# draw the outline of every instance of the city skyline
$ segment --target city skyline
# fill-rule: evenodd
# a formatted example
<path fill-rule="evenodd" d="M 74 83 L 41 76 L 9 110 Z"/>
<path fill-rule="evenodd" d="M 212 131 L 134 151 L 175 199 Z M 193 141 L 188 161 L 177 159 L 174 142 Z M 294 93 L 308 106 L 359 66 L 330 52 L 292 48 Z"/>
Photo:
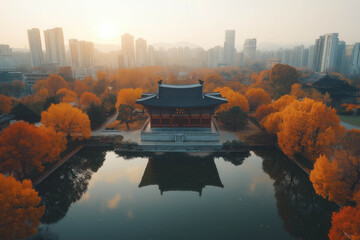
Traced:
<path fill-rule="evenodd" d="M 44 30 L 56 27 L 63 27 L 65 43 L 70 39 L 82 39 L 99 44 L 121 44 L 121 35 L 129 33 L 138 38 L 146 39 L 149 44 L 164 42 L 174 43 L 184 41 L 190 42 L 207 49 L 223 43 L 223 30 L 232 29 L 236 31 L 235 48 L 242 47 L 244 40 L 250 38 L 258 38 L 258 49 L 276 48 L 280 46 L 313 45 L 316 38 L 320 35 L 326 33 L 340 33 L 339 37 L 350 44 L 357 42 L 360 38 L 360 32 L 354 30 L 360 28 L 356 10 L 360 8 L 360 2 L 355 0 L 339 1 L 299 1 L 290 3 L 279 0 L 268 2 L 264 0 L 259 0 L 248 3 L 233 1 L 207 1 L 201 0 L 191 1 L 187 0 L 173 1 L 169 3 L 160 0 L 150 3 L 143 1 L 129 2 L 104 0 L 101 5 L 93 1 L 79 2 L 62 1 L 55 9 L 52 3 L 39 0 L 29 2 L 21 0 L 23 8 L 19 8 L 19 2 L 5 2 L 0 0 L 2 19 L 0 26 L 0 35 L 4 44 L 8 44 L 15 48 L 29 48 L 26 31 L 33 28 Z M 329 12 L 324 9 L 325 4 L 332 7 Z M 8 28 L 8 23 L 12 23 L 12 28 Z M 27 14 L 22 11 L 30 12 L 33 14 Z M 81 14 L 78 9 L 82 9 Z"/>

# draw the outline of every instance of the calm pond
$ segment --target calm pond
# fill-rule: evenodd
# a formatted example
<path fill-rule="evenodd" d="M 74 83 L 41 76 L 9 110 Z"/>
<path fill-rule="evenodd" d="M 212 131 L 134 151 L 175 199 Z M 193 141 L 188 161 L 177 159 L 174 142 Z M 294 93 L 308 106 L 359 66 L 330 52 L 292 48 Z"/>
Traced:
<path fill-rule="evenodd" d="M 258 150 L 242 154 L 212 155 L 199 154 L 191 156 L 179 153 L 150 154 L 146 155 L 126 154 L 98 148 L 85 148 L 72 158 L 37 187 L 46 210 L 37 233 L 32 239 L 74 239 L 78 240 L 101 239 L 253 239 L 326 239 L 330 224 L 331 211 L 336 210 L 335 205 L 316 195 L 307 175 L 276 149 Z"/>

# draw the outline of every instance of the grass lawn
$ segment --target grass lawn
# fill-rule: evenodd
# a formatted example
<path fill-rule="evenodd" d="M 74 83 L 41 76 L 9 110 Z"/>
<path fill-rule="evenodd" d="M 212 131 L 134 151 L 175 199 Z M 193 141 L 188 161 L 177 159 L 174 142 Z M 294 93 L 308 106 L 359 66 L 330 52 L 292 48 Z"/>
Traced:
<path fill-rule="evenodd" d="M 355 126 L 360 127 L 360 115 L 355 115 L 357 116 L 351 115 L 339 115 L 341 121 L 342 121 L 346 123 L 351 124 Z"/>
<path fill-rule="evenodd" d="M 126 131 L 128 130 L 126 124 L 127 123 L 120 123 L 120 121 L 119 120 L 115 120 L 115 121 L 111 123 L 106 126 L 106 129 L 113 129 L 122 131 Z M 129 123 L 129 130 L 134 130 L 141 129 L 143 126 L 146 120 L 146 118 L 140 118 L 136 119 L 132 122 Z"/>

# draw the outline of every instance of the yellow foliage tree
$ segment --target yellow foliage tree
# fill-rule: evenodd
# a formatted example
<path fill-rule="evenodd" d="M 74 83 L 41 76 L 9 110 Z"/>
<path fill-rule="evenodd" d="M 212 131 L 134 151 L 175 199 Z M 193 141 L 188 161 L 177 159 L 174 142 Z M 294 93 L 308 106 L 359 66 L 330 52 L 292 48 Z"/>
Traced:
<path fill-rule="evenodd" d="M 61 102 L 66 102 L 68 103 L 75 102 L 77 98 L 77 94 L 73 91 L 65 88 L 60 88 L 56 93 L 56 94 L 59 98 Z"/>
<path fill-rule="evenodd" d="M 222 77 L 219 74 L 213 73 L 206 75 L 203 80 L 204 80 L 205 91 L 212 92 L 215 88 L 224 86 L 224 82 Z"/>
<path fill-rule="evenodd" d="M 45 80 L 45 85 L 48 90 L 50 95 L 52 96 L 56 95 L 56 93 L 59 89 L 64 88 L 68 88 L 68 84 L 64 79 L 63 77 L 56 75 L 50 74 L 50 77 Z"/>
<path fill-rule="evenodd" d="M 0 136 L 0 169 L 3 171 L 9 172 L 10 174 L 14 172 L 22 178 L 26 177 L 29 172 L 34 169 L 41 171 L 43 170 L 43 164 L 57 160 L 61 152 L 65 150 L 66 146 L 66 140 L 61 134 L 57 134 L 53 129 L 44 127 L 37 128 L 37 126 L 21 121 L 11 125 L 2 132 Z"/>
<path fill-rule="evenodd" d="M 47 111 L 42 112 L 41 117 L 41 123 L 49 127 L 53 127 L 56 131 L 62 133 L 67 137 L 71 136 L 74 140 L 75 139 L 89 138 L 91 134 L 90 123 L 89 117 L 79 109 L 71 106 L 69 103 L 62 103 L 58 104 L 52 104 Z"/>
<path fill-rule="evenodd" d="M 235 106 L 238 106 L 242 111 L 247 112 L 249 111 L 249 104 L 247 99 L 242 94 L 238 93 L 227 87 L 222 87 L 214 89 L 214 92 L 220 92 L 221 96 L 227 99 L 228 103 L 224 104 L 223 104 L 219 107 L 218 111 L 226 111 Z"/>
<path fill-rule="evenodd" d="M 344 128 L 340 126 L 340 121 L 336 113 L 335 109 L 329 108 L 321 102 L 317 102 L 308 98 L 306 98 L 301 101 L 294 101 L 285 108 L 282 112 L 282 120 L 280 128 L 277 134 L 278 138 L 278 143 L 284 153 L 292 157 L 297 153 L 301 153 L 306 157 L 314 161 L 322 154 L 324 154 L 328 150 L 330 146 L 335 144 L 338 136 L 341 134 Z"/>
<path fill-rule="evenodd" d="M 120 105 L 127 105 L 131 107 L 133 109 L 137 107 L 139 108 L 142 107 L 136 104 L 136 100 L 141 97 L 142 93 L 143 93 L 142 89 L 138 88 L 132 89 L 134 88 L 127 88 L 125 89 L 121 89 L 119 92 L 117 97 L 116 108 L 119 109 Z"/>
<path fill-rule="evenodd" d="M 360 202 L 360 147 L 358 143 L 360 140 L 360 130 L 350 130 L 344 134 L 339 144 L 335 148 L 334 152 L 328 157 L 324 156 L 320 156 L 317 160 L 311 173 L 310 178 L 317 193 L 330 200 L 339 202 L 344 204 L 348 201 L 355 201 Z"/>
<path fill-rule="evenodd" d="M 101 105 L 101 101 L 100 100 L 95 94 L 89 92 L 85 92 L 81 95 L 80 104 L 85 108 L 91 107 L 89 106 L 92 104 L 97 105 Z"/>
<path fill-rule="evenodd" d="M 36 191 L 32 188 L 32 184 L 30 180 L 25 180 L 21 182 L 16 181 L 12 176 L 6 177 L 0 173 L 0 239 L 6 240 L 19 239 L 24 239 L 30 237 L 36 233 L 36 229 L 40 224 L 40 219 L 44 212 L 45 208 L 44 206 L 39 206 L 41 200 Z"/>
<path fill-rule="evenodd" d="M 301 84 L 297 83 L 296 83 L 291 86 L 291 93 L 289 93 L 299 99 L 305 98 L 307 95 L 305 91 L 303 89 L 302 91 L 302 87 Z"/>
<path fill-rule="evenodd" d="M 76 96 L 81 96 L 84 92 L 88 92 L 90 89 L 90 87 L 86 84 L 84 80 L 83 81 L 75 80 L 74 84 L 73 85 L 73 91 L 78 95 Z M 91 85 L 94 83 L 90 83 Z M 89 81 L 91 81 L 90 79 Z"/>
<path fill-rule="evenodd" d="M 255 118 L 260 121 L 261 121 L 266 117 L 272 113 L 276 112 L 276 110 L 274 106 L 271 105 L 273 104 L 270 104 L 266 105 L 262 105 L 258 107 L 255 114 Z"/>
<path fill-rule="evenodd" d="M 259 106 L 272 103 L 271 102 L 271 99 L 269 94 L 263 89 L 259 88 L 252 88 L 248 90 L 247 90 L 245 94 L 245 97 L 248 99 L 250 111 L 256 111 Z"/>

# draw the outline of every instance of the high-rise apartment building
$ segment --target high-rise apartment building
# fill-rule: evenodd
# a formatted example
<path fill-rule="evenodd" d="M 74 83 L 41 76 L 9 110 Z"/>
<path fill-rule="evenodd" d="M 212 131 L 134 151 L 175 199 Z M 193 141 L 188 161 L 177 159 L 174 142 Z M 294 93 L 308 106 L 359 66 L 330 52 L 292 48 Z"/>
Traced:
<path fill-rule="evenodd" d="M 95 63 L 95 54 L 94 43 L 85 41 L 79 41 L 75 39 L 70 39 L 69 42 L 69 46 L 71 57 L 71 61 L 73 66 L 76 67 L 85 67 L 89 68 L 94 67 Z"/>
<path fill-rule="evenodd" d="M 154 66 L 155 64 L 155 50 L 153 46 L 151 45 L 149 45 L 148 48 L 148 63 L 150 66 Z"/>
<path fill-rule="evenodd" d="M 12 54 L 12 50 L 9 45 L 4 44 L 0 44 L 0 56 L 11 56 Z"/>
<path fill-rule="evenodd" d="M 350 73 L 351 75 L 355 75 L 360 74 L 360 43 L 356 43 L 353 48 L 352 51 L 351 59 L 350 64 Z"/>
<path fill-rule="evenodd" d="M 309 48 L 308 59 L 307 63 L 307 67 L 312 68 L 313 66 L 314 60 L 315 50 L 315 46 L 313 45 L 312 44 Z"/>
<path fill-rule="evenodd" d="M 40 31 L 38 28 L 35 28 L 27 30 L 28 36 L 29 45 L 30 51 L 31 63 L 33 67 L 35 67 L 40 65 L 44 63 L 44 58 L 43 54 L 41 40 Z"/>
<path fill-rule="evenodd" d="M 140 67 L 148 65 L 148 55 L 147 44 L 146 40 L 142 39 L 143 38 L 138 38 L 136 41 L 136 65 Z"/>
<path fill-rule="evenodd" d="M 257 44 L 256 38 L 252 38 L 254 39 L 246 39 L 243 46 L 243 52 L 245 60 L 246 61 L 251 61 L 249 62 L 255 61 L 256 53 L 256 42 Z"/>
<path fill-rule="evenodd" d="M 325 72 L 330 69 L 332 69 L 336 67 L 337 59 L 337 52 L 339 43 L 338 34 L 339 33 L 330 33 L 332 34 L 327 34 L 325 35 L 323 55 L 322 57 L 321 72 Z"/>
<path fill-rule="evenodd" d="M 64 41 L 63 31 L 62 28 L 52 28 L 54 29 L 49 29 L 44 31 L 44 32 L 46 51 L 47 62 L 62 65 L 66 65 L 66 59 Z"/>
<path fill-rule="evenodd" d="M 207 58 L 208 64 L 207 64 L 209 68 L 213 68 L 218 67 L 222 64 L 223 64 L 224 58 L 224 48 L 220 46 L 217 46 L 208 50 L 208 56 Z"/>
<path fill-rule="evenodd" d="M 324 47 L 325 36 L 320 36 L 319 39 L 316 39 L 314 47 L 314 56 L 313 63 L 312 67 L 315 72 L 320 72 L 321 70 L 322 63 L 322 59 Z"/>
<path fill-rule="evenodd" d="M 224 52 L 224 63 L 227 65 L 233 66 L 234 65 L 235 51 L 235 30 L 226 30 L 225 33 Z"/>
<path fill-rule="evenodd" d="M 123 54 L 125 59 L 126 58 L 128 63 L 128 67 L 134 67 L 135 65 L 135 56 L 134 41 L 134 37 L 131 35 L 127 33 L 123 35 L 122 36 L 122 56 Z"/>

